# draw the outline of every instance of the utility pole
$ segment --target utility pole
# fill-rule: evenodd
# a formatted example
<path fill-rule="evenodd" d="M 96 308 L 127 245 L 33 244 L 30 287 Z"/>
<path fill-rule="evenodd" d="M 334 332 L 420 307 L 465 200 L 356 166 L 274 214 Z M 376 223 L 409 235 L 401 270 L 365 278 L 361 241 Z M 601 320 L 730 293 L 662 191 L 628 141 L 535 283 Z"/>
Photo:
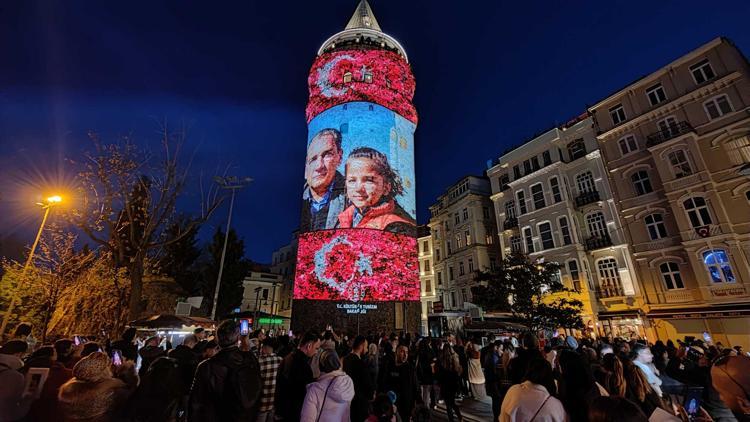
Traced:
<path fill-rule="evenodd" d="M 231 221 L 235 196 L 237 190 L 242 189 L 253 181 L 253 179 L 249 177 L 239 178 L 234 176 L 230 177 L 223 177 L 217 176 L 213 179 L 223 189 L 227 189 L 231 190 L 231 195 L 228 218 L 223 247 L 220 259 L 220 265 L 215 288 L 211 317 L 212 321 L 216 319 L 216 313 L 218 301 L 220 286 L 225 258 Z"/>

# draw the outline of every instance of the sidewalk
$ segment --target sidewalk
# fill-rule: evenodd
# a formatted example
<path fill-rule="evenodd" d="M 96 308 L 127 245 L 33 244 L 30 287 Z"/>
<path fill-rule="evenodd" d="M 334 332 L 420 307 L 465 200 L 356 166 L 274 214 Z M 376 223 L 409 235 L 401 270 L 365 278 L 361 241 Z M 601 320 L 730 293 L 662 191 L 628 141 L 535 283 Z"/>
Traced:
<path fill-rule="evenodd" d="M 485 422 L 492 421 L 493 417 L 490 397 L 486 396 L 482 400 L 466 399 L 457 402 L 461 410 L 464 421 L 471 422 Z M 443 418 L 447 417 L 446 409 L 444 404 L 438 404 L 437 408 L 433 411 Z"/>

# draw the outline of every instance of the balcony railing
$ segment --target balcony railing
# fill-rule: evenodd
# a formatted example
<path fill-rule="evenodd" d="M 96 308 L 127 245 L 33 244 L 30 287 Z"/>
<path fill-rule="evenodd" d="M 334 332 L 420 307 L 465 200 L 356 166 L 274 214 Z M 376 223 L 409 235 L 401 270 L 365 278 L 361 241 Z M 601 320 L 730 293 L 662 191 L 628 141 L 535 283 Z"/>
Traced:
<path fill-rule="evenodd" d="M 599 287 L 597 290 L 598 296 L 601 298 L 609 298 L 625 296 L 621 285 L 618 283 L 607 282 Z"/>
<path fill-rule="evenodd" d="M 596 202 L 600 201 L 600 195 L 598 191 L 594 190 L 580 193 L 575 199 L 575 206 L 580 207 Z"/>
<path fill-rule="evenodd" d="M 647 147 L 651 147 L 660 144 L 676 137 L 693 131 L 692 127 L 687 121 L 682 121 L 669 126 L 664 129 L 647 136 L 647 141 L 646 143 Z"/>
<path fill-rule="evenodd" d="M 588 251 L 599 249 L 610 246 L 612 246 L 612 242 L 611 238 L 609 234 L 601 236 L 598 235 L 590 237 L 585 240 L 585 249 Z"/>
<path fill-rule="evenodd" d="M 518 219 L 515 217 L 509 217 L 511 218 L 506 218 L 503 223 L 503 229 L 506 230 L 510 230 L 510 229 L 518 227 Z"/>

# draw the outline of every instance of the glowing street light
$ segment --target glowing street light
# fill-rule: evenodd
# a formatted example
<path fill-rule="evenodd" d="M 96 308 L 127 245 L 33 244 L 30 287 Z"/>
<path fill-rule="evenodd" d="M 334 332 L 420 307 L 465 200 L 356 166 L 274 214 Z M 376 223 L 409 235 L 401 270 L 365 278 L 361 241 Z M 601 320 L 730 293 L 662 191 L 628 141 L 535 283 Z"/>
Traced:
<path fill-rule="evenodd" d="M 40 239 L 51 209 L 53 206 L 62 202 L 62 197 L 59 195 L 55 195 L 48 197 L 44 203 L 40 202 L 36 203 L 45 210 L 44 215 L 34 242 L 31 247 L 28 257 L 22 271 L 21 276 L 12 294 L 10 303 L 2 323 L 0 326 L 0 338 L 4 334 L 6 327 L 18 300 L 17 293 L 21 284 L 24 280 L 26 274 L 31 264 L 36 249 Z"/>

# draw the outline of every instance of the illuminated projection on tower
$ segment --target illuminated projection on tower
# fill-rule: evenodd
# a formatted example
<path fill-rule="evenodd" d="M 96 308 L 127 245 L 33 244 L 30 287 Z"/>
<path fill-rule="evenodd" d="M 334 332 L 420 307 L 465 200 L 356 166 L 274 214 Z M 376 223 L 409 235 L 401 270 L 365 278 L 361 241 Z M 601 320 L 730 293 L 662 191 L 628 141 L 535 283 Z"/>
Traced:
<path fill-rule="evenodd" d="M 308 80 L 310 95 L 307 108 L 308 130 L 302 210 L 294 291 L 295 313 L 298 301 L 401 302 L 419 300 L 420 294 L 416 238 L 416 216 L 414 162 L 414 135 L 418 116 L 412 102 L 415 84 L 405 52 L 399 43 L 381 31 L 366 1 L 362 1 L 345 29 L 325 42 L 312 66 Z"/>

